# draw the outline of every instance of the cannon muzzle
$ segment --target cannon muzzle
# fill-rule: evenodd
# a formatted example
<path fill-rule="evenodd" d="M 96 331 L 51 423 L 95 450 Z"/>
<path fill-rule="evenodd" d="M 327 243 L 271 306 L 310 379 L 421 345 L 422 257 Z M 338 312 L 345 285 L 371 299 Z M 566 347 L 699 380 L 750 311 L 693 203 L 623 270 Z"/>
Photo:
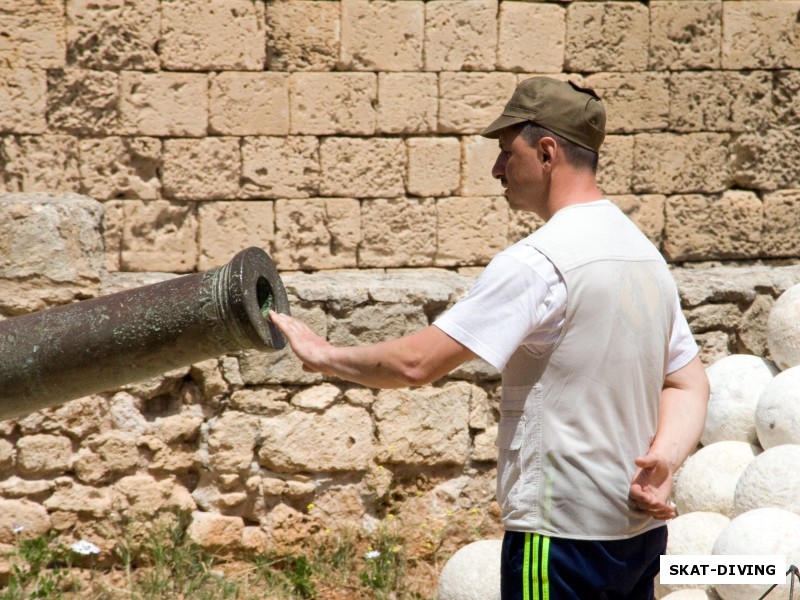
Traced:
<path fill-rule="evenodd" d="M 0 322 L 0 420 L 17 417 L 84 396 L 146 379 L 176 368 L 229 353 L 247 349 L 271 350 L 284 348 L 286 341 L 267 316 L 268 310 L 289 313 L 288 297 L 274 263 L 263 250 L 253 247 L 240 252 L 227 264 L 211 270 L 6 320 Z"/>

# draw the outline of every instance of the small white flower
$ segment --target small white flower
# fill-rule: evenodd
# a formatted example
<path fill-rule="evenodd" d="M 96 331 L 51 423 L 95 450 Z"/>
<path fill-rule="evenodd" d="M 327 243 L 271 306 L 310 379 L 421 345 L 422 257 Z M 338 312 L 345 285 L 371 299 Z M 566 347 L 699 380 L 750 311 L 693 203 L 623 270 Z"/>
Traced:
<path fill-rule="evenodd" d="M 15 535 L 17 535 L 24 531 L 24 526 L 18 524 L 14 524 L 12 530 Z"/>
<path fill-rule="evenodd" d="M 377 558 L 381 555 L 380 551 L 375 550 L 371 550 L 367 552 L 366 551 L 365 555 L 365 559 L 369 560 Z"/>
<path fill-rule="evenodd" d="M 71 546 L 72 551 L 79 554 L 85 555 L 100 554 L 100 549 L 92 543 L 85 540 L 81 540 L 75 543 Z"/>

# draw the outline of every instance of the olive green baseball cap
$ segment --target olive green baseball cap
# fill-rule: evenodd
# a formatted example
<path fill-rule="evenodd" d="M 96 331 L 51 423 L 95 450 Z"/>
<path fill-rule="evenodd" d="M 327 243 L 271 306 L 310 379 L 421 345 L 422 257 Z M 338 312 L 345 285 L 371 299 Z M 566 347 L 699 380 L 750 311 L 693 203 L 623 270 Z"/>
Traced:
<path fill-rule="evenodd" d="M 580 146 L 598 152 L 605 136 L 606 115 L 602 102 L 593 90 L 580 87 L 571 82 L 566 82 L 547 77 L 534 77 L 525 80 L 518 84 L 502 113 L 494 122 L 481 132 L 482 136 L 489 138 L 498 138 L 502 129 L 514 125 L 530 121 L 555 133 Z"/>

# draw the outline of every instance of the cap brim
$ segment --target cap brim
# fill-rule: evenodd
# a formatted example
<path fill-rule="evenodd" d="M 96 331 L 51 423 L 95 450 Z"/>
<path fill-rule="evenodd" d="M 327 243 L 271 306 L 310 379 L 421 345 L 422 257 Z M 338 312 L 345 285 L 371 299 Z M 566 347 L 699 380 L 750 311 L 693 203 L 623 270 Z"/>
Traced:
<path fill-rule="evenodd" d="M 504 114 L 499 117 L 490 125 L 480 133 L 481 136 L 493 139 L 498 138 L 502 129 L 525 122 L 529 119 L 521 117 L 504 115 Z"/>

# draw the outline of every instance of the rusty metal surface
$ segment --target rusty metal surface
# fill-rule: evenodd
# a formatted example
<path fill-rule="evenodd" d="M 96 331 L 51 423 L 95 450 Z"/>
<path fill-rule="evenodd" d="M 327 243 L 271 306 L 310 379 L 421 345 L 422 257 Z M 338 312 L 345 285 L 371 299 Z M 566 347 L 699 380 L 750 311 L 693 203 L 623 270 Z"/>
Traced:
<path fill-rule="evenodd" d="M 267 318 L 267 309 L 288 313 L 289 307 L 285 289 L 272 260 L 263 250 L 254 247 L 242 251 L 222 267 L 73 304 L 58 307 L 0 322 L 0 420 L 23 415 L 76 398 L 146 379 L 170 370 L 239 350 L 256 349 L 267 351 L 285 347 L 285 339 Z"/>

